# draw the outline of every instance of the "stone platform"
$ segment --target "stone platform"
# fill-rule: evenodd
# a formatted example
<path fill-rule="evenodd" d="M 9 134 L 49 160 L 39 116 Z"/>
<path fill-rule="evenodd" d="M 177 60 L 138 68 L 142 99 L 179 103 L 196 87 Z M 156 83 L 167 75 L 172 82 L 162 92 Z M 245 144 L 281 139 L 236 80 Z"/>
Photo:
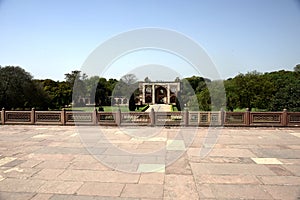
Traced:
<path fill-rule="evenodd" d="M 76 127 L 66 126 L 0 126 L 0 200 L 96 200 L 105 199 L 109 200 L 158 199 L 290 199 L 300 199 L 300 129 L 250 128 L 218 128 L 211 131 L 207 128 L 179 128 L 129 127 L 125 128 L 111 127 L 101 128 L 102 135 L 96 140 L 91 135 L 98 134 L 86 127 L 82 131 Z M 204 148 L 209 151 L 207 155 L 201 156 Z M 171 160 L 169 155 L 176 155 Z M 147 131 L 153 135 L 143 134 Z"/>

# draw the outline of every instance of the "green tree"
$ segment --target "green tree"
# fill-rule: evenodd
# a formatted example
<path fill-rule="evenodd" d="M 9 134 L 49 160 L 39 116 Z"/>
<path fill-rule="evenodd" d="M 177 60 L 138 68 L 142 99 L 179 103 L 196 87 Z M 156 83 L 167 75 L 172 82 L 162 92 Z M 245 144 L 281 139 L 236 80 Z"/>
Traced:
<path fill-rule="evenodd" d="M 72 90 L 72 97 L 73 101 L 75 104 L 75 106 L 83 106 L 79 99 L 83 97 L 89 97 L 88 94 L 87 89 L 85 83 L 86 78 L 87 80 L 87 76 L 85 73 L 81 73 L 81 71 L 75 70 L 70 73 L 66 73 L 65 75 L 65 79 L 67 83 L 68 83 Z"/>
<path fill-rule="evenodd" d="M 9 109 L 22 109 L 34 107 L 41 108 L 47 107 L 46 102 L 47 104 L 47 98 L 46 93 L 44 93 L 41 87 L 38 82 L 33 81 L 32 76 L 27 72 L 23 69 L 19 67 L 12 66 L 0 67 L 0 106 Z"/>
<path fill-rule="evenodd" d="M 300 64 L 297 64 L 294 68 L 295 73 L 296 72 L 300 72 Z"/>
<path fill-rule="evenodd" d="M 211 111 L 211 101 L 210 94 L 208 88 L 205 89 L 201 91 L 201 92 L 197 94 L 197 97 L 199 105 L 199 110 L 204 111 Z"/>
<path fill-rule="evenodd" d="M 63 81 L 62 82 L 56 81 L 54 81 L 50 79 L 45 79 L 47 80 L 40 80 L 41 85 L 42 83 L 43 89 L 48 95 L 49 97 L 49 102 L 48 107 L 51 109 L 60 109 L 71 104 L 72 100 L 72 90 L 70 86 L 67 82 Z"/>
<path fill-rule="evenodd" d="M 300 73 L 295 71 L 296 72 L 288 71 L 280 70 L 280 71 L 268 73 L 266 75 L 273 83 L 274 93 L 273 97 L 269 103 L 269 105 L 268 110 L 273 111 L 281 111 L 286 108 L 287 109 L 291 111 L 300 111 L 300 105 L 299 107 L 300 101 Z"/>
<path fill-rule="evenodd" d="M 136 107 L 135 103 L 135 99 L 134 94 L 131 94 L 129 101 L 129 110 L 131 111 L 135 111 Z"/>

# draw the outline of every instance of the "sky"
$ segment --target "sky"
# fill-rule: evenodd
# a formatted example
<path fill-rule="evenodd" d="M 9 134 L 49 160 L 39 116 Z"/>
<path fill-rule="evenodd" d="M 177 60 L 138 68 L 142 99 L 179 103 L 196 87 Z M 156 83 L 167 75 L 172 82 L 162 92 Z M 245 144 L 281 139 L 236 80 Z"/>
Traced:
<path fill-rule="evenodd" d="M 225 79 L 235 76 L 239 73 L 244 73 L 255 70 L 262 72 L 281 70 L 293 70 L 294 66 L 300 62 L 300 0 L 186 0 L 88 0 L 84 1 L 76 0 L 0 0 L 0 63 L 2 67 L 9 65 L 20 66 L 30 73 L 37 79 L 43 79 L 64 80 L 64 74 L 76 70 L 81 70 L 88 57 L 97 47 L 118 34 L 137 29 L 152 27 L 175 31 L 188 37 L 197 43 L 206 53 L 214 64 L 220 78 Z M 172 53 L 153 50 L 140 50 L 121 57 L 113 61 L 106 71 L 101 71 L 99 75 L 108 78 L 119 78 L 128 73 L 145 71 L 150 70 L 148 75 L 157 73 L 152 79 L 167 79 L 163 74 L 175 74 L 184 77 L 202 74 L 194 70 L 187 61 Z M 160 65 L 164 69 L 169 68 L 171 73 L 159 69 Z"/>

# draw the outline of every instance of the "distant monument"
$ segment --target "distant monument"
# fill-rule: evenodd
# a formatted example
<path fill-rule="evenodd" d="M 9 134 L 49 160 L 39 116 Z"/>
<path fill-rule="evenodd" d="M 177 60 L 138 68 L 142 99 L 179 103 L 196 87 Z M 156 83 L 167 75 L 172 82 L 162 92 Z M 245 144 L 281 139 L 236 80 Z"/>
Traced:
<path fill-rule="evenodd" d="M 179 78 L 176 78 L 175 81 L 158 81 L 152 82 L 147 76 L 144 81 L 145 82 L 139 82 L 139 94 L 140 92 L 139 98 L 138 96 L 139 100 L 137 103 L 142 105 L 149 104 L 169 104 L 176 105 L 176 99 L 181 89 L 181 83 Z"/>

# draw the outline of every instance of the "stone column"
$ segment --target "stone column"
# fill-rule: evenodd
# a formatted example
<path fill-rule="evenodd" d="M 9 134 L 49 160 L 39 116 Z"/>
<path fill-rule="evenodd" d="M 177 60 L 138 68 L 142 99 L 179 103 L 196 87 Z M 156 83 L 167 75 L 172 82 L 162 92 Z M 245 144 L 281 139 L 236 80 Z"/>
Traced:
<path fill-rule="evenodd" d="M 166 104 L 169 104 L 170 102 L 170 85 L 168 82 L 167 89 L 167 99 Z"/>
<path fill-rule="evenodd" d="M 3 126 L 5 123 L 5 108 L 2 108 L 1 117 L 1 122 Z"/>
<path fill-rule="evenodd" d="M 152 84 L 152 104 L 155 104 L 155 86 L 156 85 Z"/>
<path fill-rule="evenodd" d="M 145 86 L 143 83 L 142 88 L 142 103 L 145 104 Z"/>

